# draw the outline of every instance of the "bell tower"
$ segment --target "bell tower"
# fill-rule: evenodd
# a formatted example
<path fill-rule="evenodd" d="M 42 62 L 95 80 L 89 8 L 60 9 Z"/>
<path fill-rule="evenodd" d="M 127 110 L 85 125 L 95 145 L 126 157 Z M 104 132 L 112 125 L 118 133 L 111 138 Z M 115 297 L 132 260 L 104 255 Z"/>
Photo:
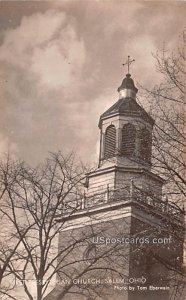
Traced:
<path fill-rule="evenodd" d="M 88 194 L 91 195 L 92 193 L 99 192 L 105 188 L 116 189 L 130 185 L 131 181 L 139 188 L 159 198 L 161 198 L 163 179 L 151 172 L 152 131 L 153 129 L 154 121 L 136 101 L 136 95 L 138 91 L 130 74 L 127 74 L 118 89 L 119 99 L 117 102 L 101 115 L 99 122 L 100 136 L 100 152 L 98 170 L 88 174 Z"/>
<path fill-rule="evenodd" d="M 152 135 L 154 120 L 136 101 L 136 95 L 138 91 L 128 70 L 128 72 L 118 89 L 119 97 L 118 101 L 102 114 L 99 121 L 100 137 L 100 155 L 97 169 L 87 174 L 86 189 L 83 196 L 77 197 L 70 209 L 64 209 L 57 221 L 66 225 L 59 235 L 59 249 L 63 248 L 64 244 L 70 245 L 71 241 L 76 241 L 75 246 L 69 256 L 65 256 L 65 261 L 69 268 L 65 269 L 63 259 L 61 263 L 62 277 L 59 276 L 63 282 L 70 279 L 69 292 L 63 299 L 82 300 L 86 299 L 131 300 L 170 300 L 173 294 L 171 282 L 180 272 L 182 266 L 183 250 L 183 229 L 184 211 L 167 199 L 162 199 L 162 188 L 164 181 L 161 177 L 153 173 L 151 169 Z M 53 299 L 62 300 L 57 295 L 61 295 L 61 285 L 45 298 L 49 300 Z M 83 275 L 85 281 L 89 279 L 88 285 L 81 282 Z M 91 278 L 98 281 L 93 288 Z M 176 299 L 183 299 L 184 296 L 179 293 Z M 73 286 L 73 280 L 77 280 Z M 84 270 L 88 270 L 87 274 Z"/>

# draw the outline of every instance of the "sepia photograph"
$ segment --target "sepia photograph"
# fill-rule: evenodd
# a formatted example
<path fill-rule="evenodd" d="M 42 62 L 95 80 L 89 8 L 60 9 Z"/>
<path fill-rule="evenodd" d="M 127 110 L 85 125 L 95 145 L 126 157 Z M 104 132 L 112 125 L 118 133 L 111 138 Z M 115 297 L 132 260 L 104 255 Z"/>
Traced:
<path fill-rule="evenodd" d="M 186 187 L 186 115 L 186 2 L 182 0 L 61 0 L 55 1 L 19 0 L 0 0 L 0 300 L 186 300 L 186 252 L 185 227 Z"/>

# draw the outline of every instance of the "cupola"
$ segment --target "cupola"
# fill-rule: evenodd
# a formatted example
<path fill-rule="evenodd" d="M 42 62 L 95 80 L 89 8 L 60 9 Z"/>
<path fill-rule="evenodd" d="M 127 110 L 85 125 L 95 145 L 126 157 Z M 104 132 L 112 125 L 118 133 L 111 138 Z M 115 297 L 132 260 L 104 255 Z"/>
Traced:
<path fill-rule="evenodd" d="M 138 91 L 130 74 L 128 73 L 122 82 L 118 89 L 119 95 L 119 100 L 115 103 L 100 116 L 99 126 L 101 135 L 100 140 L 100 153 L 99 166 L 105 166 L 105 162 L 113 165 L 138 168 L 146 168 L 150 169 L 151 161 L 152 133 L 154 121 L 150 115 L 140 106 L 136 100 L 136 95 Z"/>
<path fill-rule="evenodd" d="M 119 95 L 119 99 L 127 98 L 131 98 L 136 99 L 136 95 L 138 91 L 139 90 L 135 87 L 133 79 L 132 79 L 130 74 L 126 74 L 126 76 L 123 80 L 122 83 L 118 89 Z"/>

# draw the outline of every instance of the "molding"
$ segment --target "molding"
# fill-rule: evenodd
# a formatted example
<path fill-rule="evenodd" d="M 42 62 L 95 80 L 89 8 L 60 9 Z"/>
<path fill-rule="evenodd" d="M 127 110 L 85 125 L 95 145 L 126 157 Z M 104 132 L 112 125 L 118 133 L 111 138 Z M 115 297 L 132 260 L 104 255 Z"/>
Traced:
<path fill-rule="evenodd" d="M 117 172 L 117 171 L 125 173 L 133 172 L 134 173 L 139 173 L 147 175 L 155 179 L 163 184 L 164 182 L 165 184 L 165 180 L 158 175 L 151 172 L 144 168 L 128 167 L 110 166 L 112 167 L 107 167 L 103 169 L 98 168 L 97 170 L 87 173 L 88 178 L 89 177 L 93 177 L 105 174 L 106 173 Z"/>

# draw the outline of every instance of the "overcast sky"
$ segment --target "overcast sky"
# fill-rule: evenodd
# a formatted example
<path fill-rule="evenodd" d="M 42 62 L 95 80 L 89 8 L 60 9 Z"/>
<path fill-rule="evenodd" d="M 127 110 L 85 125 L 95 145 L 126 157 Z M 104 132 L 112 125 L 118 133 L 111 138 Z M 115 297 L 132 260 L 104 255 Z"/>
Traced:
<path fill-rule="evenodd" d="M 141 84 L 148 87 L 158 83 L 159 78 L 156 72 L 155 63 L 151 53 L 161 50 L 164 41 L 168 49 L 174 48 L 178 41 L 178 37 L 185 25 L 186 7 L 186 2 L 182 1 L 95 1 L 67 1 L 0 1 L 0 144 L 0 153 L 8 151 L 13 152 L 30 163 L 38 163 L 48 156 L 48 152 L 60 150 L 64 152 L 76 151 L 85 161 L 94 160 L 98 151 L 99 139 L 99 130 L 97 126 L 100 114 L 118 100 L 117 89 L 126 73 L 122 65 L 129 55 L 136 60 L 131 67 L 131 74 L 136 84 Z"/>

